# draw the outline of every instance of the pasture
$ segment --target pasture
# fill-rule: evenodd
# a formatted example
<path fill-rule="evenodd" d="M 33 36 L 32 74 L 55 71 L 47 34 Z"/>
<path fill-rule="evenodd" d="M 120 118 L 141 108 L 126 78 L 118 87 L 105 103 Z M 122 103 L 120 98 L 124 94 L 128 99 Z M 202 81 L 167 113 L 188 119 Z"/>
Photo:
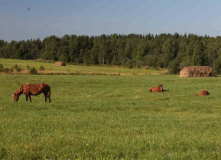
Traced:
<path fill-rule="evenodd" d="M 221 85 L 221 77 L 207 78 L 180 78 L 176 75 L 145 75 L 141 76 L 135 75 L 128 76 L 94 75 L 23 75 L 11 74 L 9 75 L 0 75 L 0 90 L 0 159 L 221 159 L 221 95 L 220 91 Z M 43 94 L 38 96 L 32 96 L 32 103 L 25 101 L 25 96 L 21 95 L 17 103 L 13 102 L 12 95 L 22 84 L 27 82 L 30 83 L 45 83 L 50 84 L 52 92 L 51 99 L 53 103 L 45 103 Z M 166 92 L 156 93 L 148 92 L 148 89 L 162 83 Z M 193 96 L 198 92 L 202 90 L 208 90 L 211 94 L 205 97 Z"/>
<path fill-rule="evenodd" d="M 47 75 L 54 74 L 64 74 L 68 75 L 72 74 L 81 75 L 157 75 L 164 74 L 168 72 L 168 70 L 164 69 L 155 69 L 151 68 L 147 69 L 130 69 L 117 66 L 107 66 L 109 67 L 103 66 L 86 66 L 72 65 L 62 66 L 64 67 L 58 66 L 54 66 L 54 63 L 49 63 L 32 60 L 26 60 L 8 59 L 0 58 L 0 64 L 5 65 L 3 66 L 12 68 L 11 67 L 16 64 L 23 70 L 18 74 L 27 74 L 28 72 L 26 68 L 28 67 L 26 66 L 34 67 L 37 69 L 39 74 L 43 74 Z M 42 66 L 46 69 L 43 71 L 39 71 L 40 66 Z"/>

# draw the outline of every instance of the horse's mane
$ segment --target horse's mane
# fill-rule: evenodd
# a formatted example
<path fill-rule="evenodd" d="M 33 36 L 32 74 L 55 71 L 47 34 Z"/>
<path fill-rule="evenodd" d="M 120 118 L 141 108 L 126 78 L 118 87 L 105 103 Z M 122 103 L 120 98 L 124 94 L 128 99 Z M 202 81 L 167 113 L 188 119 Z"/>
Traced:
<path fill-rule="evenodd" d="M 21 95 L 23 92 L 23 87 L 29 83 L 26 83 L 22 85 L 15 93 L 17 95 Z"/>

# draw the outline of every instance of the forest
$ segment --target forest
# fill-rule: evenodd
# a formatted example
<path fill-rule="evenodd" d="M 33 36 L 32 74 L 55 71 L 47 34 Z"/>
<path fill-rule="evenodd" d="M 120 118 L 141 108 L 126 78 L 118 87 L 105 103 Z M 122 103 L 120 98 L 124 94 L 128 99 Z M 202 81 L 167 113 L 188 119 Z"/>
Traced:
<path fill-rule="evenodd" d="M 170 73 L 178 73 L 183 67 L 196 65 L 213 67 L 214 71 L 217 73 L 221 73 L 221 36 L 214 37 L 206 36 L 201 36 L 193 34 L 185 34 L 183 35 L 177 33 L 173 34 L 161 34 L 157 35 L 149 34 L 145 35 L 135 34 L 130 34 L 126 35 L 118 34 L 94 36 L 79 35 L 65 35 L 61 38 L 54 35 L 47 37 L 42 40 L 38 39 L 34 39 L 8 42 L 0 39 L 0 58 L 23 59 L 27 60 L 32 59 L 57 60 L 72 64 L 93 65 L 111 65 L 122 66 L 130 68 L 140 68 L 144 67 L 165 68 L 169 69 Z"/>

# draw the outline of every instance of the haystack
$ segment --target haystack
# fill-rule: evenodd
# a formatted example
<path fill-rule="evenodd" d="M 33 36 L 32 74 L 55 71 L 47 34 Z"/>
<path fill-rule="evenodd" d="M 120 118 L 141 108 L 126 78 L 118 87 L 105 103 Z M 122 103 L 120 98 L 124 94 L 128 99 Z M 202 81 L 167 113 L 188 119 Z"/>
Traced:
<path fill-rule="evenodd" d="M 54 65 L 57 66 L 65 66 L 67 65 L 63 62 L 57 61 L 57 63 L 56 61 Z"/>
<path fill-rule="evenodd" d="M 180 77 L 210 77 L 214 76 L 213 69 L 211 67 L 205 66 L 190 66 L 188 67 L 184 67 L 180 72 Z"/>

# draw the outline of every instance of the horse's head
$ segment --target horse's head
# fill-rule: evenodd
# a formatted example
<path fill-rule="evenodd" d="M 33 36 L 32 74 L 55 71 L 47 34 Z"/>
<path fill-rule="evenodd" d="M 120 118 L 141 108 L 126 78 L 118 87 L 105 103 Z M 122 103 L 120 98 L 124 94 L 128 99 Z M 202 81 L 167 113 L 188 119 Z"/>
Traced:
<path fill-rule="evenodd" d="M 159 87 L 162 92 L 163 90 L 163 85 L 161 84 L 157 87 Z"/>
<path fill-rule="evenodd" d="M 13 100 L 17 102 L 19 100 L 19 96 L 23 93 L 23 86 L 21 87 L 12 95 L 13 99 Z"/>
<path fill-rule="evenodd" d="M 19 99 L 19 95 L 15 94 L 12 95 L 14 101 L 17 102 Z"/>

